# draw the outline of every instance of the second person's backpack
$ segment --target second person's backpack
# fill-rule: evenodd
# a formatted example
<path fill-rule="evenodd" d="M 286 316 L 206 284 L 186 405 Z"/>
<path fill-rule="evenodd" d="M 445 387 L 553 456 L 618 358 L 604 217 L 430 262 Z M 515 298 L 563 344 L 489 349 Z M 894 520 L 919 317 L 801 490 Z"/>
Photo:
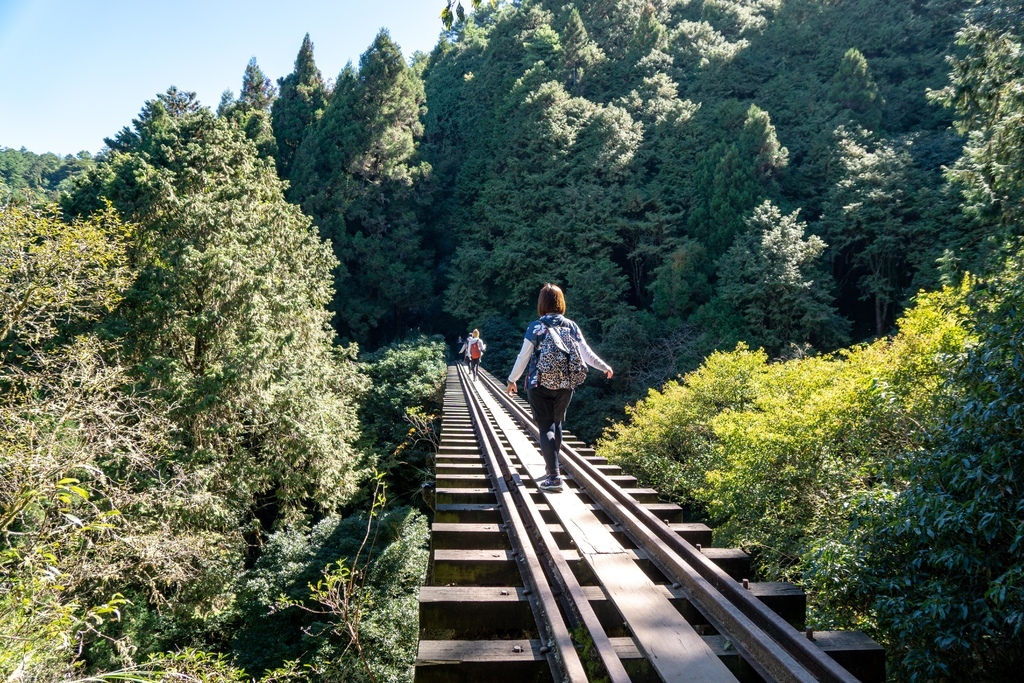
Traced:
<path fill-rule="evenodd" d="M 582 358 L 579 343 L 567 328 L 544 326 L 547 331 L 540 343 L 537 364 L 537 381 L 540 386 L 550 389 L 573 389 L 582 384 L 586 377 L 587 368 Z"/>

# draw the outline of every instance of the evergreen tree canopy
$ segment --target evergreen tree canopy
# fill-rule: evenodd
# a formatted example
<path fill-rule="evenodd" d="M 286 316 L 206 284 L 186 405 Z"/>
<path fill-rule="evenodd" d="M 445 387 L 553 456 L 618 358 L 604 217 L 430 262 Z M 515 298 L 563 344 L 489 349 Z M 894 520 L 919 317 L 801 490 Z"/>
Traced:
<path fill-rule="evenodd" d="M 291 195 L 318 223 L 322 235 L 330 241 L 341 264 L 334 276 L 339 297 L 334 306 L 338 330 L 344 337 L 365 342 L 393 336 L 420 319 L 431 307 L 434 294 L 429 247 L 423 243 L 418 214 L 418 181 L 427 179 L 431 167 L 417 155 L 416 141 L 422 134 L 423 85 L 418 67 L 409 67 L 386 31 L 381 31 L 361 58 L 358 72 L 348 64 L 339 76 L 327 110 L 304 139 L 295 157 Z"/>
<path fill-rule="evenodd" d="M 246 109 L 269 112 L 275 98 L 276 93 L 271 81 L 258 66 L 256 58 L 252 57 L 246 66 L 239 98 L 240 105 Z"/>
<path fill-rule="evenodd" d="M 306 133 L 322 114 L 327 105 L 328 93 L 320 72 L 314 61 L 312 43 L 307 33 L 296 58 L 294 72 L 278 80 L 279 96 L 272 105 L 273 128 L 278 147 L 277 166 L 280 176 L 286 179 L 290 177 L 292 162 Z"/>
<path fill-rule="evenodd" d="M 276 95 L 270 81 L 258 66 L 254 56 L 249 62 L 243 75 L 242 87 L 239 98 L 235 101 L 231 91 L 224 92 L 217 113 L 235 123 L 256 146 L 261 157 L 266 158 L 276 157 L 278 153 L 277 144 L 273 133 L 270 109 Z"/>
<path fill-rule="evenodd" d="M 807 225 L 797 219 L 797 212 L 785 215 L 767 200 L 757 207 L 746 221 L 747 231 L 737 239 L 720 262 L 718 296 L 700 316 L 707 318 L 709 327 L 721 329 L 721 322 L 738 316 L 742 323 L 739 339 L 748 339 L 774 353 L 784 350 L 787 344 L 808 344 L 821 348 L 836 347 L 846 340 L 846 323 L 830 304 L 831 293 L 814 282 L 826 275 L 814 262 L 825 252 L 826 244 L 817 236 L 805 236 Z M 721 332 L 729 335 L 728 327 Z"/>
<path fill-rule="evenodd" d="M 1024 629 L 1024 481 L 1021 475 L 1020 446 L 1024 439 L 1024 393 L 1018 369 L 1024 360 L 1024 326 L 1020 325 L 1024 294 L 1024 274 L 1019 245 L 1001 270 L 977 294 L 970 325 L 978 340 L 961 358 L 951 382 L 952 415 L 945 423 L 932 427 L 926 450 L 909 453 L 895 464 L 895 475 L 906 484 L 895 491 L 882 491 L 861 501 L 847 540 L 861 569 L 855 576 L 853 594 L 876 610 L 879 629 L 891 638 L 900 671 L 920 679 L 961 679 L 1012 680 L 1024 660 L 1021 634 Z"/>
<path fill-rule="evenodd" d="M 928 240 L 934 237 L 923 220 L 924 208 L 920 203 L 929 197 L 909 152 L 914 140 L 891 141 L 870 139 L 863 130 L 847 130 L 841 127 L 837 132 L 841 179 L 827 196 L 822 222 L 824 233 L 841 261 L 849 264 L 861 298 L 872 302 L 875 314 L 874 334 L 883 334 L 892 320 L 893 311 L 904 298 L 912 277 L 912 253 L 927 248 Z"/>
<path fill-rule="evenodd" d="M 89 211 L 107 201 L 141 228 L 130 246 L 131 264 L 140 274 L 109 327 L 123 338 L 144 377 L 169 396 L 192 466 L 206 468 L 217 494 L 237 501 L 272 490 L 287 515 L 299 514 L 309 499 L 327 508 L 347 500 L 354 492 L 361 464 L 351 445 L 356 435 L 354 405 L 361 386 L 346 352 L 334 350 L 325 307 L 332 297 L 330 274 L 336 262 L 298 208 L 285 202 L 272 160 L 259 159 L 251 142 L 233 125 L 196 104 L 192 94 L 172 90 L 147 103 L 134 125 L 108 142 L 111 149 L 94 170 L 82 177 L 64 206 L 71 212 Z"/>
<path fill-rule="evenodd" d="M 582 86 L 585 75 L 596 65 L 606 58 L 602 50 L 590 39 L 577 8 L 573 7 L 570 11 L 561 34 L 562 51 L 565 69 L 567 73 L 567 80 L 566 84 L 571 93 L 577 94 Z"/>
<path fill-rule="evenodd" d="M 39 349 L 62 332 L 68 333 L 84 323 L 102 318 L 120 303 L 122 293 L 131 278 L 125 263 L 125 243 L 132 229 L 122 224 L 110 206 L 86 219 L 65 223 L 52 211 L 34 211 L 13 206 L 0 210 L 0 358 L 2 363 L 13 349 Z"/>
<path fill-rule="evenodd" d="M 881 121 L 881 115 L 885 102 L 879 91 L 863 54 L 855 48 L 850 48 L 844 55 L 834 78 L 829 93 L 830 99 L 845 109 L 851 111 L 859 123 L 869 129 L 875 129 Z"/>
<path fill-rule="evenodd" d="M 0 148 L 0 202 L 24 202 L 32 204 L 45 204 L 56 200 L 61 189 L 68 184 L 71 177 L 89 168 L 93 162 L 93 156 L 88 152 L 84 151 L 61 158 L 54 154 L 35 154 L 24 149 Z"/>
<path fill-rule="evenodd" d="M 969 211 L 986 222 L 993 222 L 1014 234 L 1019 234 L 1024 223 L 1024 161 L 1020 153 L 1024 146 L 1024 127 L 1020 124 L 1024 111 L 1024 61 L 1021 56 L 1024 45 L 1019 19 L 1023 10 L 1019 0 L 990 0 L 979 4 L 967 25 L 958 35 L 958 43 L 967 50 L 967 55 L 950 57 L 953 68 L 950 85 L 936 94 L 936 98 L 954 109 L 959 117 L 956 123 L 957 131 L 968 136 L 965 153 L 951 172 L 952 178 L 963 187 Z"/>

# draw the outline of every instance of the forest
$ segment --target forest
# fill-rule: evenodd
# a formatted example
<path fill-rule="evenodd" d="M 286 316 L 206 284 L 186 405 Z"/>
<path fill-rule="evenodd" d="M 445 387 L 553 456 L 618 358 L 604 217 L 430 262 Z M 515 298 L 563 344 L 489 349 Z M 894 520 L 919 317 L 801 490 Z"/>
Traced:
<path fill-rule="evenodd" d="M 416 592 L 426 570 L 430 512 L 419 491 L 431 479 L 445 373 L 455 338 L 476 327 L 488 344 L 483 367 L 506 377 L 544 282 L 558 283 L 593 348 L 616 369 L 611 381 L 592 373 L 574 398 L 567 429 L 716 529 L 716 542 L 751 552 L 761 580 L 792 580 L 809 592 L 809 627 L 862 629 L 886 647 L 891 681 L 1013 681 L 1024 662 L 1024 45 L 1023 0 L 526 0 L 479 5 L 453 16 L 431 53 L 406 55 L 383 28 L 356 63 L 325 79 L 307 34 L 290 73 L 272 81 L 253 58 L 242 70 L 241 88 L 210 108 L 184 87 L 158 93 L 98 152 L 66 156 L 0 148 L 0 679 L 5 683 L 65 681 L 411 681 L 418 634 Z"/>

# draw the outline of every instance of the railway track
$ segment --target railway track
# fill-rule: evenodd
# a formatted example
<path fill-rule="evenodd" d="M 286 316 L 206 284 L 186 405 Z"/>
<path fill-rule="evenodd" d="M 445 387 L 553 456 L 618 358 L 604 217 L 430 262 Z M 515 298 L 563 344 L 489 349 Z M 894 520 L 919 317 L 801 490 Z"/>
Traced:
<path fill-rule="evenodd" d="M 867 636 L 854 632 L 812 632 L 804 628 L 806 600 L 801 590 L 789 584 L 751 582 L 749 557 L 738 549 L 712 548 L 712 531 L 703 524 L 685 523 L 680 506 L 660 501 L 656 491 L 643 488 L 566 432 L 560 458 L 568 484 L 562 493 L 542 493 L 534 483 L 544 475 L 544 460 L 535 446 L 536 430 L 524 400 L 505 396 L 504 385 L 482 370 L 478 381 L 470 381 L 464 366 L 451 366 L 448 374 L 440 447 L 436 460 L 435 514 L 429 575 L 420 593 L 420 641 L 415 673 L 416 683 L 479 681 L 604 681 L 622 683 L 693 681 L 880 682 L 885 680 L 884 651 Z"/>

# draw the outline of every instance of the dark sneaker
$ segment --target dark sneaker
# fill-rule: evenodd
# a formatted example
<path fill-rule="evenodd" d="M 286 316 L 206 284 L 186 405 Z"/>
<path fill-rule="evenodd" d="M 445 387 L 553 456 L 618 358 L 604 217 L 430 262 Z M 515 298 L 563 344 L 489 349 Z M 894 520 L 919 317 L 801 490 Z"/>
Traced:
<path fill-rule="evenodd" d="M 559 492 L 563 490 L 562 482 L 560 477 L 547 476 L 536 484 L 540 490 L 552 492 Z"/>

